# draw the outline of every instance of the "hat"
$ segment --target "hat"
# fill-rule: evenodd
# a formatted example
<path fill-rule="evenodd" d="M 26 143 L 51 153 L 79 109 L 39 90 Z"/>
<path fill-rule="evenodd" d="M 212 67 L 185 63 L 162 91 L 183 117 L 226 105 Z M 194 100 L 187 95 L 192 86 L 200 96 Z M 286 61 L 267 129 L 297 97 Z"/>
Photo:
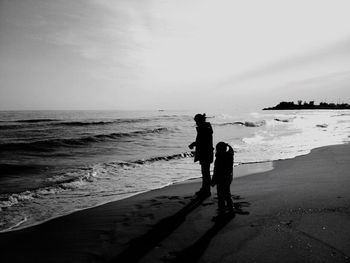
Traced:
<path fill-rule="evenodd" d="M 194 118 L 195 121 L 205 121 L 206 117 L 206 114 L 204 113 L 202 114 L 196 114 Z"/>

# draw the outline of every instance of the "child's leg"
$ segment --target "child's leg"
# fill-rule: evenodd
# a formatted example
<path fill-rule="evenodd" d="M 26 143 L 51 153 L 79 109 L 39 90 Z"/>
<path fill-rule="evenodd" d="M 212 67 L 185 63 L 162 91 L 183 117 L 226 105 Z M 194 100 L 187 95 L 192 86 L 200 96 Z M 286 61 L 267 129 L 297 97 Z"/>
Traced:
<path fill-rule="evenodd" d="M 223 185 L 219 183 L 218 182 L 217 187 L 218 204 L 219 213 L 225 211 L 225 190 Z"/>
<path fill-rule="evenodd" d="M 230 188 L 230 184 L 226 184 L 225 187 L 224 192 L 225 190 L 224 194 L 224 198 L 226 202 L 227 207 L 229 210 L 233 209 L 233 204 L 231 196 Z"/>

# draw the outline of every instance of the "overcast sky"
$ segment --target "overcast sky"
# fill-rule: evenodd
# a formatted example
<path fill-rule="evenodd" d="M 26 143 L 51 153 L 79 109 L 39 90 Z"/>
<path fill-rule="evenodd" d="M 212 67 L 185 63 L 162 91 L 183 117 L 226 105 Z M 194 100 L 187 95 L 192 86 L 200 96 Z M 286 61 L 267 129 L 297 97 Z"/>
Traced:
<path fill-rule="evenodd" d="M 19 109 L 194 109 L 199 110 L 224 109 L 251 109 L 274 105 L 282 100 L 323 100 L 350 103 L 350 1 L 330 0 L 252 1 L 214 0 L 0 0 L 0 110 Z"/>

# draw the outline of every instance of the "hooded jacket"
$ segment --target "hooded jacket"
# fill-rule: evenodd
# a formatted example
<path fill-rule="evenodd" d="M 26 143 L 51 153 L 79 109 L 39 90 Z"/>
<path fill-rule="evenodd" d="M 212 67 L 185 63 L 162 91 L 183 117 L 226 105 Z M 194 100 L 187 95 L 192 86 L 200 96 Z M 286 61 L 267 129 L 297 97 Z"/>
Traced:
<path fill-rule="evenodd" d="M 201 163 L 212 163 L 213 161 L 213 135 L 212 137 L 213 131 L 211 125 L 209 122 L 205 122 L 195 128 L 197 129 L 197 134 L 195 144 L 196 147 L 194 160 L 195 162 L 199 161 Z"/>
<path fill-rule="evenodd" d="M 214 165 L 214 171 L 212 179 L 212 185 L 219 184 L 229 184 L 232 182 L 233 176 L 233 169 L 234 153 L 233 149 L 229 145 L 229 149 L 226 152 L 222 153 L 217 153 Z"/>

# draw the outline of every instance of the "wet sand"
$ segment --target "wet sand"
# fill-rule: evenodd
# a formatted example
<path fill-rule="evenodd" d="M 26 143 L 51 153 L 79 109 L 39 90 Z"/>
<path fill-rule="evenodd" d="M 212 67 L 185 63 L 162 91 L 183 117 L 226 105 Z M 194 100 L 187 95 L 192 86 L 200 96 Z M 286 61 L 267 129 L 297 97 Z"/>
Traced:
<path fill-rule="evenodd" d="M 231 189 L 237 209 L 234 214 L 229 214 L 215 221 L 211 220 L 216 214 L 217 201 L 215 188 L 211 197 L 204 200 L 194 198 L 193 193 L 200 187 L 197 179 L 174 185 L 64 216 L 30 228 L 0 234 L 1 262 L 236 262 L 350 262 L 350 144 L 315 149 L 310 154 L 289 160 L 277 161 L 273 163 L 274 169 L 241 177 L 235 177 Z M 252 173 L 259 170 L 256 166 L 252 167 Z M 249 166 L 240 169 L 247 173 Z"/>

